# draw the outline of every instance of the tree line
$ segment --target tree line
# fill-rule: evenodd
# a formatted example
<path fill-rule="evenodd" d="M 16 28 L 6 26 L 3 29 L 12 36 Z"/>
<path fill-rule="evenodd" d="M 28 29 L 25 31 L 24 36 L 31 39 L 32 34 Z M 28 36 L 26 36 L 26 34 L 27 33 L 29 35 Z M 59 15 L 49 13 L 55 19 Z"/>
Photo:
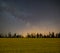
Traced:
<path fill-rule="evenodd" d="M 15 33 L 12 35 L 10 31 L 9 33 L 4 35 L 3 33 L 0 33 L 0 38 L 23 38 L 25 36 L 19 35 L 18 35 Z"/>
<path fill-rule="evenodd" d="M 8 34 L 3 35 L 3 33 L 0 33 L 0 38 L 60 38 L 60 32 L 55 34 L 54 32 L 50 33 L 49 31 L 49 34 L 45 35 L 44 35 L 40 33 L 34 34 L 36 33 L 30 33 L 32 34 L 26 33 L 28 34 L 24 37 L 23 35 L 18 35 L 15 33 L 12 35 L 10 31 Z"/>

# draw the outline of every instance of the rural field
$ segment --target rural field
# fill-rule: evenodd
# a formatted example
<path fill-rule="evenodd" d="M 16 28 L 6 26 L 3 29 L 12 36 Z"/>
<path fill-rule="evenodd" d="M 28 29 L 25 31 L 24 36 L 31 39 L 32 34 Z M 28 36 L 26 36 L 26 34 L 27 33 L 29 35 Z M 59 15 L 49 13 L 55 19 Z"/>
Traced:
<path fill-rule="evenodd" d="M 0 53 L 60 53 L 60 39 L 58 38 L 0 38 Z"/>

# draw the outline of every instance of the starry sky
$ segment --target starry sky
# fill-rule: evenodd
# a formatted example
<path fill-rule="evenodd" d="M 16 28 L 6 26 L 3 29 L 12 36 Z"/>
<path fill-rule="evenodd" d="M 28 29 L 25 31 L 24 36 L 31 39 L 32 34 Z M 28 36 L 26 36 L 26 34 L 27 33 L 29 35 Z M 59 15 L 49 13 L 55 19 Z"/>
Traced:
<path fill-rule="evenodd" d="M 15 33 L 15 32 L 19 34 L 34 33 L 38 33 L 36 32 L 40 33 L 44 33 L 43 34 L 50 32 L 56 32 L 54 33 L 59 32 L 60 32 L 60 1 L 58 0 L 0 0 L 0 33 L 6 33 L 10 32 Z"/>

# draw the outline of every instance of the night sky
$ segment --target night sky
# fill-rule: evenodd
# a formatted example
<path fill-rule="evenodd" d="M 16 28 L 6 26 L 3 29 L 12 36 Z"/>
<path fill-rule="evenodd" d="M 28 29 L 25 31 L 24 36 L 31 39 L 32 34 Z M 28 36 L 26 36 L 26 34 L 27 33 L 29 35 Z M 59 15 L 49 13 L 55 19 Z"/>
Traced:
<path fill-rule="evenodd" d="M 0 33 L 6 33 L 10 32 L 15 33 L 15 32 L 19 34 L 34 33 L 38 33 L 36 32 L 40 33 L 44 33 L 43 34 L 50 32 L 56 32 L 54 33 L 59 32 L 60 32 L 60 1 L 58 0 L 0 0 Z"/>

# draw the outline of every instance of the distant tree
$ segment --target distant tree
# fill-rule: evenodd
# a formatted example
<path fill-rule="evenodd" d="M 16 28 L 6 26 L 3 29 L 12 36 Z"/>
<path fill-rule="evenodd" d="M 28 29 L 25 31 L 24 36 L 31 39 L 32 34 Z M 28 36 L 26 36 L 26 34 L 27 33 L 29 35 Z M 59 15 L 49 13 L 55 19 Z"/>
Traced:
<path fill-rule="evenodd" d="M 48 35 L 45 37 L 50 38 L 50 36 Z"/>
<path fill-rule="evenodd" d="M 49 35 L 48 35 L 50 39 L 52 36 L 52 35 L 49 31 Z"/>
<path fill-rule="evenodd" d="M 56 37 L 54 36 L 54 32 L 52 32 L 51 37 L 52 38 Z"/>
<path fill-rule="evenodd" d="M 11 38 L 12 36 L 10 31 L 8 34 L 8 38 Z"/>
<path fill-rule="evenodd" d="M 0 38 L 4 38 L 4 37 L 3 33 L 0 33 Z"/>
<path fill-rule="evenodd" d="M 38 32 L 36 36 L 38 37 L 36 38 L 40 38 L 40 34 Z"/>
<path fill-rule="evenodd" d="M 11 37 L 16 38 L 17 37 L 16 33 L 13 33 L 15 34 Z"/>
<path fill-rule="evenodd" d="M 8 38 L 7 35 L 6 33 L 4 37 L 7 38 Z"/>
<path fill-rule="evenodd" d="M 60 32 L 55 34 L 53 33 L 55 32 L 50 33 L 49 31 L 49 33 L 50 34 L 44 35 L 40 33 L 41 34 L 37 33 L 38 34 L 33 33 L 29 34 L 28 32 L 26 38 L 60 38 Z M 18 35 L 15 33 L 12 35 L 10 31 L 7 36 L 7 34 L 0 33 L 0 38 L 24 38 L 24 36 L 22 35 Z"/>
<path fill-rule="evenodd" d="M 45 35 L 42 37 L 47 38 L 47 36 Z"/>
<path fill-rule="evenodd" d="M 28 38 L 31 38 L 31 36 L 28 32 L 26 37 Z"/>
<path fill-rule="evenodd" d="M 33 33 L 30 34 L 28 32 L 26 37 L 29 38 L 36 38 L 35 34 Z"/>
<path fill-rule="evenodd" d="M 2 37 L 1 33 L 0 35 L 0 39 Z"/>
<path fill-rule="evenodd" d="M 16 38 L 21 38 L 21 35 L 17 35 Z"/>
<path fill-rule="evenodd" d="M 58 38 L 58 33 L 56 33 L 56 37 L 54 38 Z"/>
<path fill-rule="evenodd" d="M 0 37 L 1 39 L 3 35 L 1 34 L 3 33 L 0 33 Z"/>
<path fill-rule="evenodd" d="M 31 38 L 35 38 L 35 34 L 33 32 L 31 35 Z"/>
<path fill-rule="evenodd" d="M 47 38 L 54 38 L 55 37 L 54 32 L 50 33 L 49 31 L 49 35 L 48 33 Z"/>
<path fill-rule="evenodd" d="M 18 35 L 15 37 L 20 38 L 24 38 L 24 36 L 22 35 Z"/>
<path fill-rule="evenodd" d="M 40 32 L 40 38 L 43 38 L 43 36 Z"/>
<path fill-rule="evenodd" d="M 58 38 L 60 38 L 60 31 L 58 34 Z"/>
<path fill-rule="evenodd" d="M 19 36 L 22 38 L 24 38 L 24 36 L 22 35 Z"/>

